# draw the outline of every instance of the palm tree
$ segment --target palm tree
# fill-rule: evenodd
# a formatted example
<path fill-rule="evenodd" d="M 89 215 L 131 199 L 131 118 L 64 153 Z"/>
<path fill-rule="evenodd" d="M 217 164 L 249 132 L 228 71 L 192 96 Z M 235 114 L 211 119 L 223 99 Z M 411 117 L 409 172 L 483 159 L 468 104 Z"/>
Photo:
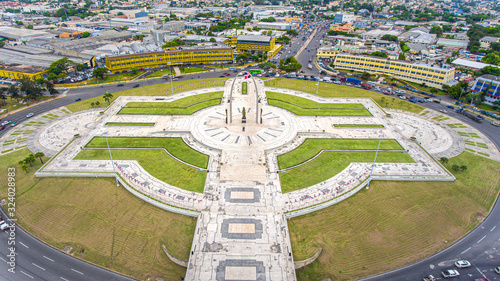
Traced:
<path fill-rule="evenodd" d="M 95 105 L 94 102 L 91 102 L 90 106 L 91 106 L 93 109 Z"/>
<path fill-rule="evenodd" d="M 26 164 L 22 164 L 24 165 L 21 165 L 21 169 L 27 173 L 28 171 L 28 166 Z"/>
<path fill-rule="evenodd" d="M 456 172 L 460 169 L 460 166 L 456 164 L 455 164 L 453 165 L 452 166 L 452 170 Z"/>
<path fill-rule="evenodd" d="M 43 164 L 43 162 L 42 157 L 43 157 L 45 156 L 43 152 L 38 152 L 34 154 L 34 157 L 39 158 L 42 164 Z"/>
<path fill-rule="evenodd" d="M 461 165 L 460 168 L 462 172 L 466 171 L 468 167 L 465 165 Z"/>
<path fill-rule="evenodd" d="M 35 158 L 33 154 L 30 154 L 24 161 L 30 165 L 30 167 L 34 166 L 32 164 L 35 160 Z"/>
<path fill-rule="evenodd" d="M 111 93 L 107 92 L 103 95 L 103 98 L 106 99 L 104 100 L 108 102 L 108 105 L 110 105 L 110 99 L 114 98 L 113 97 L 113 95 Z"/>
<path fill-rule="evenodd" d="M 21 166 L 26 164 L 24 160 L 20 160 L 20 161 L 17 163 Z"/>

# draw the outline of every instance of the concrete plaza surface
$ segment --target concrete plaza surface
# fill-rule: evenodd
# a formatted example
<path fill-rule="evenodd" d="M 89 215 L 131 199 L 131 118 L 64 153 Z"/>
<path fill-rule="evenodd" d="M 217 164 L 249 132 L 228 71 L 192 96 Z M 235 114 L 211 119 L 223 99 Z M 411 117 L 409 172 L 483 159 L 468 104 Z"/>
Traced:
<path fill-rule="evenodd" d="M 240 75 L 227 81 L 224 87 L 194 90 L 171 96 L 121 96 L 102 113 L 96 110 L 73 113 L 57 118 L 33 131 L 27 141 L 28 148 L 55 156 L 37 172 L 36 176 L 112 176 L 114 169 L 110 160 L 73 160 L 76 156 L 94 136 L 161 137 L 181 137 L 191 147 L 210 156 L 206 181 L 203 193 L 187 191 L 156 179 L 135 161 L 114 160 L 115 171 L 128 187 L 160 202 L 165 209 L 198 217 L 185 280 L 295 280 L 295 269 L 286 218 L 317 210 L 343 200 L 358 191 L 366 183 L 373 166 L 373 178 L 387 180 L 451 181 L 455 178 L 436 161 L 436 157 L 455 157 L 471 144 L 470 138 L 483 144 L 474 147 L 484 157 L 500 160 L 498 152 L 487 138 L 476 130 L 451 119 L 441 120 L 438 112 L 431 111 L 422 115 L 396 111 L 384 112 L 373 100 L 365 98 L 325 98 L 287 89 L 265 87 L 262 79 L 246 79 Z M 398 141 L 415 163 L 352 163 L 340 173 L 325 181 L 310 187 L 283 194 L 281 189 L 277 156 L 295 149 L 307 138 L 340 138 L 377 139 L 382 138 Z M 267 90 L 307 98 L 320 103 L 361 103 L 373 114 L 367 117 L 298 116 L 284 109 L 268 105 L 265 94 Z M 215 91 L 224 91 L 221 104 L 200 110 L 192 115 L 121 115 L 117 113 L 129 102 L 146 102 L 165 103 L 185 97 Z M 106 126 L 106 122 L 153 122 L 155 126 Z M 380 124 L 385 127 L 372 128 L 352 127 L 336 127 L 335 124 Z M 247 94 L 241 94 L 242 83 L 247 83 Z M 247 117 L 243 121 L 243 108 Z"/>

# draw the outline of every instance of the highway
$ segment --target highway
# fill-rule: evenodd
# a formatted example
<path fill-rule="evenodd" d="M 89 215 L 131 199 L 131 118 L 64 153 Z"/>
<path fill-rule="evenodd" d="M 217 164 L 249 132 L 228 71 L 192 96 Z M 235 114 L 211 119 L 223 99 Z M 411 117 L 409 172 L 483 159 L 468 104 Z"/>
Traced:
<path fill-rule="evenodd" d="M 439 277 L 442 270 L 454 268 L 453 263 L 459 259 L 466 259 L 474 263 L 471 268 L 459 269 L 461 276 L 453 280 L 472 280 L 476 278 L 488 278 L 492 280 L 500 280 L 500 276 L 492 271 L 494 267 L 500 266 L 500 204 L 497 202 L 488 217 L 475 229 L 461 240 L 442 251 L 428 258 L 396 270 L 361 280 L 420 280 L 429 274 Z M 17 228 L 16 233 L 16 274 L 8 273 L 9 264 L 0 261 L 0 280 L 23 280 L 134 280 L 129 278 L 77 259 L 49 246 L 27 234 L 24 230 Z M 43 103 L 10 115 L 1 119 L 21 122 L 27 120 L 26 115 L 31 112 L 37 115 L 74 102 L 78 97 L 83 100 L 102 95 L 106 91 L 111 93 L 131 88 L 135 83 L 143 86 L 171 82 L 160 79 L 148 79 L 125 83 L 124 87 L 109 85 L 90 87 L 72 88 L 64 92 L 65 96 L 49 102 Z M 444 114 L 455 118 L 476 128 L 488 137 L 496 146 L 500 148 L 500 129 L 491 125 L 488 121 L 478 123 L 449 109 L 445 105 L 430 102 L 419 105 L 436 110 L 447 110 Z M 298 58 L 306 75 L 319 76 L 319 71 L 314 67 L 312 71 L 307 68 L 308 60 L 314 57 L 319 41 L 327 30 L 319 30 L 306 48 L 311 52 L 303 51 Z M 10 232 L 0 232 L 0 259 L 6 260 L 9 253 L 7 244 Z M 221 72 L 208 72 L 199 74 L 185 75 L 180 80 L 211 78 L 217 78 L 226 70 Z M 288 56 L 288 50 L 291 50 L 290 55 L 294 55 L 301 46 L 303 36 L 299 35 L 283 55 Z M 15 127 L 8 126 L 6 130 L 0 131 L 0 137 L 7 131 Z M 447 101 L 451 103 L 452 99 L 442 98 Z M 231 72 L 232 77 L 236 74 Z"/>

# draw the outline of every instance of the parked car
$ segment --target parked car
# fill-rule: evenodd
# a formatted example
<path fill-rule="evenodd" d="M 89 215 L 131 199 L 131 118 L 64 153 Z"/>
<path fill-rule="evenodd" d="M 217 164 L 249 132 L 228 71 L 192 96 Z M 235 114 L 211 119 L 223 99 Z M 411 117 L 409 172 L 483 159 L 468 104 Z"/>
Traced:
<path fill-rule="evenodd" d="M 33 114 L 35 113 L 30 113 L 25 117 L 29 118 L 35 115 Z"/>
<path fill-rule="evenodd" d="M 423 278 L 423 281 L 434 281 L 438 280 L 432 275 L 430 275 L 428 276 Z"/>
<path fill-rule="evenodd" d="M 440 274 L 445 278 L 451 278 L 460 276 L 459 272 L 456 270 L 447 270 L 445 271 L 444 271 Z"/>
<path fill-rule="evenodd" d="M 455 108 L 451 105 L 446 106 L 451 109 L 453 109 Z"/>
<path fill-rule="evenodd" d="M 500 127 L 500 123 L 498 122 L 493 121 L 490 123 L 494 126 Z"/>
<path fill-rule="evenodd" d="M 6 125 L 1 125 L 0 127 L 0 131 L 6 128 Z"/>
<path fill-rule="evenodd" d="M 467 268 L 471 266 L 471 263 L 469 261 L 465 260 L 459 260 L 455 262 L 455 266 L 458 268 Z"/>
<path fill-rule="evenodd" d="M 117 87 L 121 87 L 125 85 L 123 84 L 117 84 Z"/>
<path fill-rule="evenodd" d="M 81 101 L 81 98 L 76 98 L 75 101 Z"/>
<path fill-rule="evenodd" d="M 132 87 L 134 88 L 138 88 L 140 85 L 141 84 L 136 84 Z"/>

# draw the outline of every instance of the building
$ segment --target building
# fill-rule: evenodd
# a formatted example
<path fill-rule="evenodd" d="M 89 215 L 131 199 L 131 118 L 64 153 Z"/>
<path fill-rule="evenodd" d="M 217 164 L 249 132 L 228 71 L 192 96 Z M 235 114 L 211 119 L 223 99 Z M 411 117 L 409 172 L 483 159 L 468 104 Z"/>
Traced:
<path fill-rule="evenodd" d="M 28 41 L 39 38 L 53 38 L 55 37 L 51 34 L 47 32 L 29 29 L 24 29 L 2 26 L 0 26 L 0 36 L 12 40 L 19 42 L 26 41 Z"/>
<path fill-rule="evenodd" d="M 349 24 L 353 24 L 354 21 L 356 17 L 354 14 L 335 14 L 334 19 L 334 23 L 337 24 L 345 23 Z"/>
<path fill-rule="evenodd" d="M 206 48 L 187 48 L 155 52 L 131 54 L 115 56 L 106 56 L 105 64 L 109 71 L 113 73 L 129 70 L 132 67 L 142 68 L 151 67 L 164 67 L 169 65 L 169 62 L 172 65 L 197 64 L 226 63 L 233 63 L 233 49 L 225 47 L 210 48 L 204 47 Z"/>
<path fill-rule="evenodd" d="M 0 77 L 10 78 L 15 79 L 20 79 L 24 77 L 30 78 L 31 80 L 35 80 L 39 78 L 47 78 L 48 68 L 44 67 L 27 65 L 17 64 L 2 64 L 0 67 Z"/>
<path fill-rule="evenodd" d="M 364 56 L 345 54 L 332 54 L 333 61 L 333 65 L 335 68 L 351 70 L 357 71 L 375 73 L 391 76 L 419 84 L 424 83 L 429 86 L 440 88 L 445 84 L 452 84 L 456 81 L 454 80 L 455 68 L 445 68 L 417 63 L 410 63 L 405 61 L 391 60 L 379 57 Z"/>
<path fill-rule="evenodd" d="M 500 38 L 498 37 L 485 36 L 479 40 L 480 42 L 480 48 L 485 49 L 489 49 L 492 42 L 500 42 Z"/>
<path fill-rule="evenodd" d="M 500 77 L 488 74 L 479 77 L 475 80 L 471 90 L 475 92 L 486 92 L 485 99 L 485 103 L 492 105 L 496 101 L 500 101 Z"/>
<path fill-rule="evenodd" d="M 410 29 L 410 30 L 399 35 L 398 36 L 398 40 L 401 41 L 405 41 L 415 43 L 432 44 L 436 39 L 436 34 L 431 34 L 429 33 L 430 29 L 425 27 L 417 27 Z"/>
<path fill-rule="evenodd" d="M 351 33 L 354 31 L 355 27 L 354 25 L 350 24 L 335 23 L 329 28 L 334 31 L 339 31 L 344 32 Z"/>
<path fill-rule="evenodd" d="M 463 40 L 449 39 L 441 38 L 437 41 L 436 45 L 442 45 L 450 49 L 463 49 L 467 48 L 469 41 L 467 40 Z"/>
<path fill-rule="evenodd" d="M 117 9 L 115 10 L 111 10 L 108 12 L 112 15 L 119 15 L 117 14 L 123 15 L 128 19 L 133 19 L 137 18 L 146 17 L 148 16 L 148 12 L 144 10 L 121 10 Z"/>
<path fill-rule="evenodd" d="M 476 71 L 488 66 L 494 67 L 498 67 L 500 66 L 488 64 L 480 62 L 474 61 L 469 60 L 465 59 L 458 58 L 453 61 L 452 64 L 457 66 L 458 67 L 463 67 L 474 70 Z"/>
<path fill-rule="evenodd" d="M 275 45 L 275 37 L 271 36 L 253 35 L 240 35 L 237 37 L 229 36 L 229 38 L 224 42 L 236 48 L 238 52 L 262 53 L 267 54 L 267 57 L 270 58 L 274 57 L 277 52 L 282 48 L 282 45 Z"/>
<path fill-rule="evenodd" d="M 292 29 L 292 25 L 288 22 L 259 22 L 257 25 L 258 28 L 265 29 L 284 30 L 288 30 Z"/>

